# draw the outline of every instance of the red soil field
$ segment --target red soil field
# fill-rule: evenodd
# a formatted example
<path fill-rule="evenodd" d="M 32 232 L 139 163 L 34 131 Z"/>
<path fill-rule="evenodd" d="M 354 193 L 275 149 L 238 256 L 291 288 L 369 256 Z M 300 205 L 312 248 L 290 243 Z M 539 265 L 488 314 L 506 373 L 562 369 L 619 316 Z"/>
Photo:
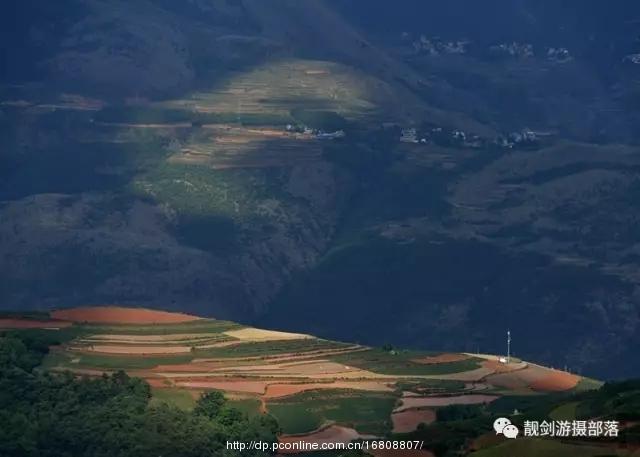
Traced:
<path fill-rule="evenodd" d="M 393 433 L 405 433 L 414 431 L 420 423 L 426 423 L 428 424 L 436 420 L 436 416 L 435 411 L 428 409 L 422 410 L 407 410 L 392 414 L 391 416 L 393 424 Z"/>
<path fill-rule="evenodd" d="M 533 390 L 551 392 L 568 390 L 576 386 L 580 378 L 578 376 L 568 373 L 560 371 L 552 371 L 547 375 L 531 383 L 530 386 Z"/>
<path fill-rule="evenodd" d="M 40 328 L 59 328 L 71 326 L 72 322 L 65 321 L 61 320 L 42 320 L 20 319 L 0 319 L 0 329 L 17 329 Z"/>
<path fill-rule="evenodd" d="M 57 319 L 66 320 L 74 322 L 100 323 L 111 324 L 158 324 L 179 323 L 188 322 L 200 319 L 199 317 L 181 313 L 175 313 L 139 308 L 130 308 L 113 306 L 86 307 L 56 310 L 51 312 L 51 316 Z"/>
<path fill-rule="evenodd" d="M 145 378 L 145 380 L 151 387 L 158 388 L 167 388 L 172 387 L 171 383 L 168 384 L 166 379 L 158 378 Z"/>
<path fill-rule="evenodd" d="M 528 365 L 524 362 L 507 364 L 500 362 L 496 360 L 485 360 L 480 364 L 484 367 L 490 369 L 496 373 L 506 373 L 526 369 Z"/>
<path fill-rule="evenodd" d="M 529 364 L 527 368 L 506 373 L 500 373 L 486 377 L 486 381 L 490 384 L 496 386 L 514 390 L 521 389 L 532 389 L 538 391 L 560 391 L 567 390 L 575 386 L 581 378 L 572 374 L 547 368 L 533 364 Z"/>

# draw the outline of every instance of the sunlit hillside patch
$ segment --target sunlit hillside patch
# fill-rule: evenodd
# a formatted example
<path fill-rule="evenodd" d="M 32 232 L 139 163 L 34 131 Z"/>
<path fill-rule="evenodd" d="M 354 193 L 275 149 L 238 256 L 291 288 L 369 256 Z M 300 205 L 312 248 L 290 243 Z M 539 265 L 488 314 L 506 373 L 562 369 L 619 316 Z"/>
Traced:
<path fill-rule="evenodd" d="M 383 104 L 397 104 L 393 99 L 393 90 L 389 85 L 364 74 L 350 67 L 332 62 L 305 60 L 275 60 L 246 72 L 230 74 L 225 80 L 210 90 L 193 93 L 187 98 L 171 100 L 157 104 L 156 106 L 191 111 L 199 113 L 233 113 L 240 124 L 245 114 L 254 125 L 260 119 L 251 116 L 259 115 L 288 117 L 295 108 L 314 110 L 335 111 L 349 119 L 356 120 L 372 113 L 381 108 Z M 266 117 L 264 124 L 270 123 Z"/>

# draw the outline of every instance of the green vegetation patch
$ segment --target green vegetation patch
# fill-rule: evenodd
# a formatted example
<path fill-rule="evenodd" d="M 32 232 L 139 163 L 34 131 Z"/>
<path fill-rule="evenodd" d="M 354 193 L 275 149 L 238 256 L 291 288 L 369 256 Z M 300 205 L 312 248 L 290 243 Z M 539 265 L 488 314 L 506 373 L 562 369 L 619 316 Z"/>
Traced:
<path fill-rule="evenodd" d="M 106 334 L 110 333 L 114 334 L 133 335 L 160 335 L 186 333 L 201 333 L 205 334 L 209 333 L 214 334 L 220 333 L 231 330 L 237 330 L 245 327 L 244 326 L 230 321 L 207 319 L 201 319 L 187 322 L 174 324 L 141 325 L 137 324 L 105 325 L 100 325 L 84 324 L 78 327 L 82 328 L 86 333 L 97 334 Z"/>
<path fill-rule="evenodd" d="M 479 368 L 481 360 L 475 358 L 471 358 L 460 361 L 432 364 L 421 364 L 411 360 L 423 356 L 425 354 L 411 351 L 393 352 L 386 351 L 379 349 L 371 349 L 371 350 L 350 354 L 332 356 L 331 359 L 339 363 L 350 365 L 377 373 L 391 375 L 438 375 L 470 371 Z"/>
<path fill-rule="evenodd" d="M 466 383 L 462 381 L 430 379 L 427 379 L 425 380 L 421 380 L 401 381 L 396 383 L 397 389 L 401 391 L 407 391 L 422 394 L 427 394 L 450 393 L 463 391 L 465 389 Z"/>
<path fill-rule="evenodd" d="M 133 181 L 132 188 L 134 194 L 167 204 L 182 214 L 201 217 L 214 215 L 228 217 L 235 221 L 247 220 L 254 215 L 256 201 L 268 198 L 285 198 L 285 194 L 281 189 L 281 173 L 272 170 L 238 169 L 215 170 L 205 166 L 177 163 L 165 161 L 154 168 L 139 176 Z"/>
<path fill-rule="evenodd" d="M 144 369 L 154 368 L 159 365 L 178 364 L 188 363 L 194 358 L 192 354 L 178 355 L 156 356 L 151 357 L 86 354 L 78 354 L 77 357 L 72 357 L 67 359 L 69 368 L 89 368 L 119 370 Z"/>
<path fill-rule="evenodd" d="M 640 380 L 631 380 L 627 381 L 606 383 L 598 390 L 582 393 L 575 396 L 576 400 L 580 400 L 580 404 L 576 408 L 576 414 L 578 418 L 603 417 L 614 418 L 618 420 L 622 420 L 635 421 L 640 420 Z"/>
<path fill-rule="evenodd" d="M 554 409 L 549 415 L 550 418 L 554 420 L 575 420 L 576 416 L 577 408 L 580 402 L 569 402 Z"/>
<path fill-rule="evenodd" d="M 276 419 L 286 433 L 295 434 L 311 432 L 327 422 L 335 422 L 339 424 L 355 428 L 358 432 L 370 434 L 384 434 L 390 430 L 390 416 L 397 399 L 392 394 L 366 393 L 356 391 L 334 390 L 307 391 L 281 400 L 268 403 L 267 409 Z"/>
<path fill-rule="evenodd" d="M 182 410 L 189 411 L 193 410 L 196 404 L 196 401 L 189 391 L 183 389 L 171 388 L 152 388 L 151 392 L 152 396 L 150 403 L 151 406 L 156 406 L 163 403 L 176 407 Z"/>
<path fill-rule="evenodd" d="M 0 312 L 0 318 L 13 319 L 40 320 L 46 320 L 50 318 L 49 312 L 45 311 L 10 311 L 4 310 Z"/>
<path fill-rule="evenodd" d="M 335 131 L 347 128 L 348 126 L 348 121 L 343 117 L 337 113 L 332 111 L 314 110 L 309 110 L 298 108 L 291 110 L 291 116 L 298 122 L 312 128 L 327 131 Z"/>
<path fill-rule="evenodd" d="M 112 456 L 116 457 L 171 456 L 216 457 L 229 454 L 226 448 L 227 441 L 247 442 L 256 440 L 275 442 L 278 426 L 270 415 L 250 419 L 238 411 L 227 406 L 222 396 L 204 396 L 196 402 L 192 411 L 186 411 L 170 404 L 176 401 L 184 406 L 185 399 L 177 397 L 175 393 L 159 393 L 169 397 L 164 400 L 153 398 L 151 388 L 144 380 L 130 377 L 122 371 L 93 379 L 75 377 L 71 374 L 39 373 L 35 370 L 45 353 L 29 342 L 16 337 L 0 336 L 0 442 L 0 456 Z M 260 457 L 268 455 L 260 451 L 249 451 L 242 454 L 251 457 Z"/>
<path fill-rule="evenodd" d="M 232 252 L 237 248 L 239 240 L 239 229 L 234 220 L 228 217 L 215 215 L 201 216 L 185 215 L 179 217 L 174 231 L 178 240 L 184 244 L 203 250 L 220 254 Z"/>
<path fill-rule="evenodd" d="M 237 410 L 251 418 L 259 416 L 262 414 L 260 410 L 261 406 L 260 400 L 253 398 L 242 399 L 228 400 L 227 403 L 229 406 Z"/>

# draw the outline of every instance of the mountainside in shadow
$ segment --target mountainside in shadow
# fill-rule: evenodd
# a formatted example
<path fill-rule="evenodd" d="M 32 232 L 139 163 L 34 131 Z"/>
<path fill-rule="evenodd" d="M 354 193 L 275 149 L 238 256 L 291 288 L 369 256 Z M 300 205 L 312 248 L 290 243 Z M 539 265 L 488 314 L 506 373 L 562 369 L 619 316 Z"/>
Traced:
<path fill-rule="evenodd" d="M 636 6 L 627 2 L 605 8 L 600 2 L 456 1 L 444 5 L 421 1 L 368 1 L 367 7 L 343 0 L 194 0 L 178 3 L 165 0 L 64 0 L 51 4 L 28 0 L 7 6 L 0 20 L 0 33 L 6 45 L 0 54 L 0 185 L 0 307 L 27 310 L 100 303 L 139 304 L 216 316 L 364 344 L 399 344 L 413 348 L 499 353 L 508 328 L 513 334 L 517 356 L 605 378 L 637 374 L 640 322 L 638 205 L 640 64 Z"/>

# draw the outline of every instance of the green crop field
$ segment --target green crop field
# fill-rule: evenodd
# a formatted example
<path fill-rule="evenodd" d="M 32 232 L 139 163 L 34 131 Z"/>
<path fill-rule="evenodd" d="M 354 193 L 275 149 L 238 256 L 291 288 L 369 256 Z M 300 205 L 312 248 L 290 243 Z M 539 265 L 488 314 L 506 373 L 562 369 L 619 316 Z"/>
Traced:
<path fill-rule="evenodd" d="M 300 339 L 298 340 L 290 340 L 259 342 L 247 342 L 231 346 L 206 349 L 196 349 L 193 354 L 198 357 L 214 357 L 218 358 L 275 356 L 279 354 L 296 353 L 300 353 L 318 350 L 329 350 L 345 348 L 351 346 L 347 344 L 318 339 Z"/>
<path fill-rule="evenodd" d="M 213 334 L 233 330 L 244 328 L 244 326 L 229 321 L 208 319 L 202 319 L 193 321 L 175 324 L 164 324 L 144 325 L 130 324 L 108 325 L 96 325 L 84 324 L 77 326 L 87 333 L 96 334 L 100 333 L 105 334 L 109 333 L 127 335 L 159 335 L 183 333 L 209 333 Z"/>
<path fill-rule="evenodd" d="M 361 433 L 374 434 L 384 434 L 390 430 L 390 415 L 396 402 L 396 397 L 390 394 L 368 393 L 353 391 L 322 390 L 306 392 L 280 400 L 268 403 L 268 411 L 276 417 L 286 433 L 298 434 L 313 431 L 326 422 L 335 422 L 346 425 L 351 426 Z"/>
<path fill-rule="evenodd" d="M 185 390 L 173 388 L 152 388 L 152 394 L 151 405 L 154 405 L 164 403 L 189 411 L 193 409 L 196 402 L 191 393 Z"/>
<path fill-rule="evenodd" d="M 102 355 L 90 354 L 79 354 L 76 358 L 77 362 L 72 362 L 73 359 L 67 359 L 65 366 L 72 368 L 85 368 L 108 369 L 116 370 L 145 369 L 153 368 L 159 365 L 189 363 L 193 358 L 191 354 L 183 355 L 173 355 L 148 357 L 136 356 Z"/>
<path fill-rule="evenodd" d="M 231 407 L 236 409 L 240 411 L 244 414 L 251 418 L 260 415 L 260 400 L 253 398 L 249 398 L 245 399 L 232 399 L 227 401 L 227 404 Z"/>
<path fill-rule="evenodd" d="M 465 388 L 466 383 L 462 381 L 443 380 L 433 379 L 425 379 L 427 380 L 411 381 L 399 381 L 396 385 L 397 389 L 401 391 L 408 391 L 416 393 L 433 393 L 448 392 L 446 393 L 461 391 Z"/>
<path fill-rule="evenodd" d="M 577 408 L 580 402 L 571 402 L 560 406 L 553 410 L 549 415 L 550 418 L 554 420 L 575 420 L 576 416 Z"/>
<path fill-rule="evenodd" d="M 414 362 L 411 360 L 426 355 L 422 353 L 410 352 L 393 353 L 379 349 L 372 349 L 367 351 L 359 352 L 355 354 L 335 355 L 330 358 L 336 362 L 372 371 L 376 373 L 394 375 L 437 375 L 469 371 L 480 367 L 480 359 L 470 358 L 462 361 L 431 364 L 422 364 Z"/>

